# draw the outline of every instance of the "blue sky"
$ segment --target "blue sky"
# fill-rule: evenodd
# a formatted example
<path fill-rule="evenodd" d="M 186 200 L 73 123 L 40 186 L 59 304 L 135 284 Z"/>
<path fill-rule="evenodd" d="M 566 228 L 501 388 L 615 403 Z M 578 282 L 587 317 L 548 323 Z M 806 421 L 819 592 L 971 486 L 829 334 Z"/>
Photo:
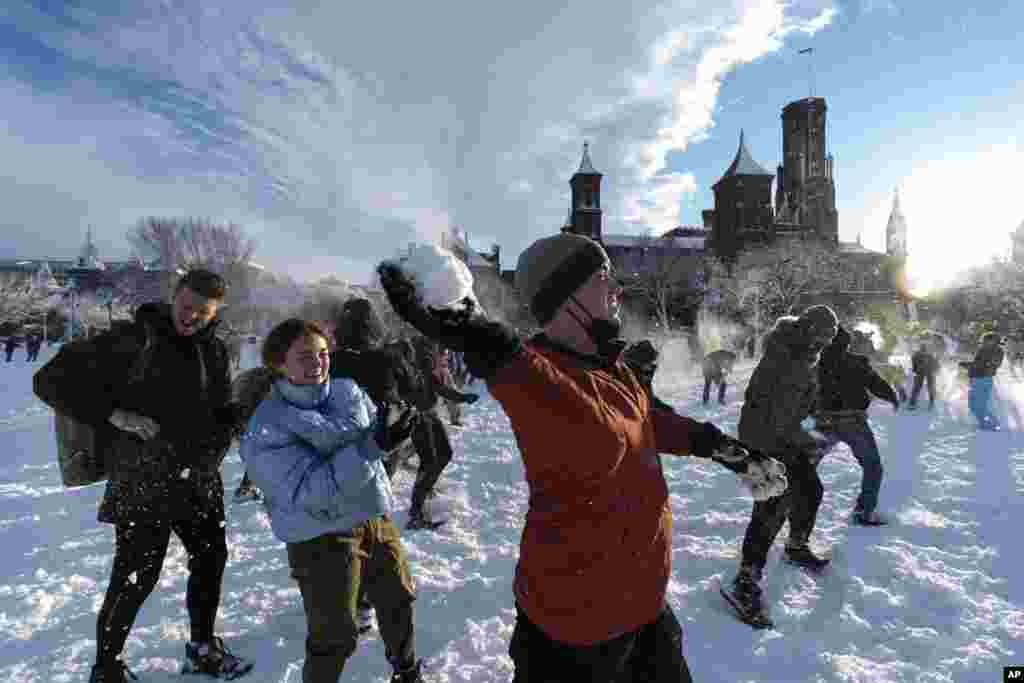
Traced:
<path fill-rule="evenodd" d="M 712 206 L 709 189 L 731 160 L 742 127 L 754 158 L 770 169 L 780 159 L 780 108 L 809 92 L 808 62 L 813 60 L 814 92 L 829 102 L 829 148 L 834 153 L 841 236 L 880 250 L 894 185 L 898 184 L 909 225 L 913 268 L 934 281 L 1009 248 L 1007 234 L 1024 220 L 1019 194 L 1024 58 L 1014 41 L 1024 18 L 1020 3 L 987 2 L 983 10 L 881 0 L 735 0 L 725 3 L 639 1 L 598 5 L 583 0 L 464 3 L 201 2 L 190 0 L 109 0 L 93 2 L 8 2 L 0 10 L 0 153 L 6 161 L 0 180 L 6 210 L 0 220 L 0 256 L 71 256 L 91 223 L 102 254 L 126 256 L 125 232 L 142 216 L 199 216 L 240 223 L 258 240 L 257 261 L 303 280 L 333 274 L 365 282 L 374 263 L 411 240 L 432 239 L 448 225 L 463 226 L 478 249 L 500 242 L 506 268 L 533 239 L 556 231 L 568 208 L 568 183 L 586 138 L 603 179 L 606 233 L 660 232 L 680 223 L 699 223 L 700 210 Z M 796 51 L 813 47 L 811 59 Z"/>

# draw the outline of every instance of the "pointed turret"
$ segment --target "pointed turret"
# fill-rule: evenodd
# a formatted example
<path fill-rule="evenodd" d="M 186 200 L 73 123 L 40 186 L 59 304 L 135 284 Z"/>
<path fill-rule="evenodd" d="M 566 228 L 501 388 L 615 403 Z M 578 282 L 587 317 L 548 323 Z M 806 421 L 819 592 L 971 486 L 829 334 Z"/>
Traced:
<path fill-rule="evenodd" d="M 732 162 L 718 182 L 720 183 L 723 179 L 735 176 L 765 176 L 774 177 L 774 174 L 769 172 L 754 160 L 745 143 L 745 135 L 743 130 L 741 129 L 738 149 Z"/>
<path fill-rule="evenodd" d="M 602 239 L 602 214 L 600 200 L 600 189 L 602 174 L 595 170 L 589 154 L 589 144 L 584 141 L 582 158 L 578 170 L 570 179 L 571 195 L 570 218 L 571 232 L 587 236 L 599 241 Z"/>
<path fill-rule="evenodd" d="M 589 142 L 584 142 L 582 157 L 579 167 L 576 173 L 578 174 L 595 175 L 600 175 L 593 165 L 590 158 L 589 151 Z"/>
<path fill-rule="evenodd" d="M 897 258 L 905 258 L 907 254 L 907 224 L 900 207 L 899 190 L 897 186 L 894 191 L 893 205 L 886 228 L 886 253 Z"/>

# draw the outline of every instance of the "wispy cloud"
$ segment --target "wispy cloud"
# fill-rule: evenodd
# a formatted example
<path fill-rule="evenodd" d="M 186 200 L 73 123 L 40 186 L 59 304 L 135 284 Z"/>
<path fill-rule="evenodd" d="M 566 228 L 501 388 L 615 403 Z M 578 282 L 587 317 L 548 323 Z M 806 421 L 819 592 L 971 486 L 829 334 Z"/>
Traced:
<path fill-rule="evenodd" d="M 10 114 L 0 140 L 8 165 L 0 184 L 35 190 L 16 194 L 5 219 L 9 224 L 67 226 L 48 240 L 75 244 L 86 219 L 111 247 L 142 214 L 201 215 L 241 221 L 260 239 L 259 258 L 269 266 L 312 277 L 334 270 L 350 276 L 368 272 L 370 264 L 413 237 L 432 238 L 451 222 L 500 242 L 512 258 L 530 241 L 561 226 L 567 206 L 567 181 L 578 162 L 581 142 L 590 139 L 595 163 L 606 176 L 604 199 L 607 231 L 665 230 L 678 222 L 679 202 L 696 189 L 693 173 L 667 170 L 665 157 L 705 138 L 712 126 L 722 78 L 732 70 L 779 50 L 790 34 L 817 32 L 834 17 L 828 2 L 738 1 L 725 8 L 613 2 L 595 13 L 592 4 L 571 0 L 558 7 L 539 1 L 505 5 L 452 3 L 394 5 L 215 3 L 186 0 L 123 0 L 85 10 L 67 7 L 47 12 L 23 3 L 0 10 L 0 37 L 18 36 L 0 50 L 0 101 Z M 27 250 L 33 241 L 24 235 L 16 242 Z"/>

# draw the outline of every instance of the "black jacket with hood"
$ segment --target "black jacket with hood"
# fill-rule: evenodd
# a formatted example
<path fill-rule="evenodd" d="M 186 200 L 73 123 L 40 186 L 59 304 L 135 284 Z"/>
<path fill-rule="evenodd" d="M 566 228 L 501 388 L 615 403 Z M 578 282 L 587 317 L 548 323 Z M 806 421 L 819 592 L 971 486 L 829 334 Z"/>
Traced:
<path fill-rule="evenodd" d="M 764 353 L 748 384 L 738 426 L 738 436 L 742 442 L 767 454 L 776 454 L 793 450 L 812 453 L 819 447 L 816 440 L 802 428 L 801 422 L 811 414 L 816 402 L 818 385 L 817 372 L 818 353 L 811 349 L 806 331 L 796 316 L 782 316 L 766 337 Z"/>
<path fill-rule="evenodd" d="M 822 351 L 818 366 L 819 398 L 817 410 L 818 414 L 838 412 L 866 411 L 874 396 L 898 406 L 899 400 L 892 386 L 875 371 L 866 356 L 849 351 L 852 336 L 841 326 L 831 344 Z"/>
<path fill-rule="evenodd" d="M 76 342 L 73 352 L 78 360 L 62 365 L 66 370 L 58 375 L 41 371 L 35 376 L 34 391 L 44 401 L 79 421 L 96 426 L 109 440 L 107 469 L 109 477 L 99 512 L 99 521 L 115 523 L 189 519 L 206 514 L 223 515 L 223 489 L 219 469 L 230 442 L 236 420 L 230 400 L 230 371 L 225 344 L 215 336 L 216 321 L 190 337 L 179 336 L 174 328 L 170 304 L 152 303 L 139 306 L 133 322 L 115 326 L 112 330 L 82 342 Z M 152 418 L 160 427 L 158 435 L 148 441 L 111 427 L 107 421 L 116 408 Z"/>

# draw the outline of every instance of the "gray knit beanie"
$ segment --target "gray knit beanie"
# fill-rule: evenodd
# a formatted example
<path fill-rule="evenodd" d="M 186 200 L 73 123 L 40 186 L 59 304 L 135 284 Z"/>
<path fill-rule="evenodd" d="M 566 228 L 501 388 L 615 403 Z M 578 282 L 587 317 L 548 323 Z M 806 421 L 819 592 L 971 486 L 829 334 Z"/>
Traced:
<path fill-rule="evenodd" d="M 582 285 L 609 260 L 602 246 L 592 239 L 571 233 L 562 233 L 537 240 L 521 253 L 517 263 L 515 278 L 515 286 L 522 300 L 528 304 L 533 315 L 542 326 L 550 322 L 561 305 Z"/>

